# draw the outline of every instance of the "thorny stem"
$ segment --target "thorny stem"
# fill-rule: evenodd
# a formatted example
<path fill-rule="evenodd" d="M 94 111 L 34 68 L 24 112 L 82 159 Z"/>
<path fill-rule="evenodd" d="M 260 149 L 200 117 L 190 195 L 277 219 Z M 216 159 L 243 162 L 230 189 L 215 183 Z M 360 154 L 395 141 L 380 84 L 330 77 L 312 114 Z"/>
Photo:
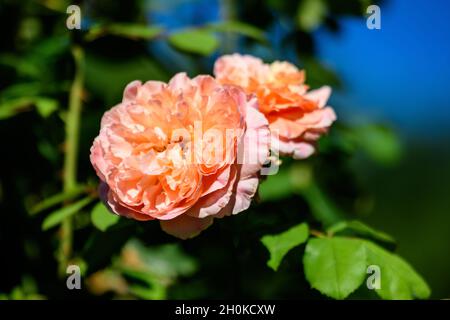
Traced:
<path fill-rule="evenodd" d="M 66 130 L 65 155 L 63 173 L 63 188 L 64 192 L 69 192 L 77 187 L 77 161 L 79 138 L 79 128 L 81 108 L 81 100 L 83 88 L 84 76 L 84 54 L 82 48 L 76 45 L 72 49 L 72 53 L 75 63 L 75 74 L 73 82 L 71 86 L 69 98 L 69 106 L 66 121 Z M 60 241 L 58 253 L 59 271 L 61 275 L 65 273 L 72 251 L 73 234 L 72 225 L 72 218 L 68 216 L 62 223 L 60 231 Z"/>

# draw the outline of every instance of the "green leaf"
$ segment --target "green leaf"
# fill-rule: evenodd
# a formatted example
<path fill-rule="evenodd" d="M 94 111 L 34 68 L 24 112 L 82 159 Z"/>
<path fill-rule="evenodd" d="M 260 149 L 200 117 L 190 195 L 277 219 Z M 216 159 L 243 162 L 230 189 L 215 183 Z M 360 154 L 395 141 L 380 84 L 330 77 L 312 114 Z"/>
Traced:
<path fill-rule="evenodd" d="M 43 84 L 36 81 L 34 82 L 29 82 L 19 83 L 13 84 L 5 88 L 1 92 L 2 100 L 4 101 L 25 96 L 37 96 L 42 94 L 43 88 Z"/>
<path fill-rule="evenodd" d="M 368 241 L 364 241 L 367 254 L 367 265 L 376 265 L 380 267 L 381 275 L 381 288 L 375 291 L 382 299 L 393 299 L 398 300 L 418 298 L 421 299 L 425 299 L 429 297 L 431 293 L 430 289 L 427 284 L 419 274 L 405 261 L 401 257 L 389 252 L 375 244 Z"/>
<path fill-rule="evenodd" d="M 221 22 L 210 24 L 206 26 L 207 29 L 212 31 L 236 33 L 263 42 L 267 41 L 264 31 L 252 25 L 237 21 L 224 21 Z"/>
<path fill-rule="evenodd" d="M 268 201 L 279 200 L 288 197 L 293 194 L 293 190 L 291 184 L 289 183 L 290 171 L 286 168 L 281 168 L 277 174 L 268 176 L 266 181 L 261 184 L 258 190 L 259 195 L 262 201 Z"/>
<path fill-rule="evenodd" d="M 142 266 L 156 275 L 166 278 L 174 278 L 178 276 L 188 276 L 194 273 L 197 269 L 197 262 L 190 256 L 186 255 L 182 250 L 178 244 L 168 244 L 150 247 L 146 246 L 136 239 L 133 239 L 127 243 L 123 250 L 134 253 L 134 256 L 137 256 L 141 262 Z"/>
<path fill-rule="evenodd" d="M 311 186 L 313 180 L 313 176 L 311 166 L 306 164 L 296 164 L 288 167 L 282 167 L 277 174 L 268 176 L 266 181 L 261 184 L 258 192 L 262 201 L 270 201 L 283 199 L 300 192 L 300 193 Z"/>
<path fill-rule="evenodd" d="M 59 58 L 68 52 L 70 45 L 70 37 L 69 33 L 63 33 L 60 35 L 48 35 L 45 39 L 41 38 L 35 44 L 25 51 L 23 55 L 1 54 L 0 57 L 0 64 L 6 65 L 12 68 L 14 68 L 20 77 L 19 78 L 31 79 L 35 80 L 40 84 L 41 88 L 47 88 L 60 85 L 62 84 L 55 79 L 56 64 L 60 62 Z M 29 96 L 34 95 L 37 93 L 30 92 L 25 93 L 20 96 Z"/>
<path fill-rule="evenodd" d="M 32 106 L 36 106 L 38 111 L 42 117 L 46 117 L 56 110 L 58 105 L 57 101 L 53 99 L 42 97 L 22 97 L 18 98 L 7 100 L 0 103 L 0 120 L 8 118 L 13 116 L 21 112 L 30 110 Z"/>
<path fill-rule="evenodd" d="M 11 300 L 23 300 L 25 299 L 25 295 L 21 288 L 19 287 L 15 287 L 11 292 Z"/>
<path fill-rule="evenodd" d="M 301 191 L 301 193 L 305 198 L 308 203 L 315 218 L 321 222 L 325 226 L 329 226 L 338 222 L 342 219 L 343 214 L 340 211 L 328 197 L 313 181 L 308 188 Z"/>
<path fill-rule="evenodd" d="M 327 232 L 331 234 L 339 234 L 343 232 L 349 231 L 359 236 L 391 244 L 395 244 L 395 240 L 389 235 L 381 231 L 375 229 L 361 222 L 356 220 L 350 221 L 343 221 L 336 224 L 327 229 Z"/>
<path fill-rule="evenodd" d="M 355 129 L 356 138 L 360 147 L 364 149 L 369 156 L 380 164 L 387 165 L 395 164 L 401 156 L 402 150 L 400 141 L 393 131 L 386 127 L 375 125 L 364 125 L 366 126 L 361 126 Z"/>
<path fill-rule="evenodd" d="M 177 49 L 183 51 L 203 55 L 210 55 L 215 51 L 219 44 L 217 39 L 212 32 L 204 30 L 188 29 L 172 33 L 169 37 L 168 40 L 171 45 Z"/>
<path fill-rule="evenodd" d="M 105 206 L 102 202 L 98 202 L 94 207 L 91 213 L 91 218 L 92 222 L 97 228 L 98 229 L 104 232 L 105 231 L 110 227 L 118 222 L 120 218 L 119 216 L 110 212 Z"/>
<path fill-rule="evenodd" d="M 0 54 L 0 65 L 4 65 L 15 69 L 17 73 L 24 76 L 32 77 L 39 77 L 39 69 L 33 61 L 28 61 L 27 59 L 21 58 L 16 55 L 10 54 Z"/>
<path fill-rule="evenodd" d="M 64 15 L 64 14 L 68 13 L 66 11 L 68 7 L 71 3 L 71 1 L 67 0 L 60 0 L 56 1 L 43 1 L 39 4 L 49 9 L 57 12 Z"/>
<path fill-rule="evenodd" d="M 47 98 L 38 98 L 35 103 L 38 113 L 44 118 L 46 118 L 58 109 L 58 103 L 56 100 Z"/>
<path fill-rule="evenodd" d="M 299 245 L 303 243 L 308 239 L 309 233 L 308 225 L 305 223 L 303 223 L 293 227 L 282 233 L 275 235 L 267 235 L 261 238 L 261 242 L 266 246 L 270 253 L 270 259 L 267 264 L 271 268 L 276 271 L 278 268 L 283 258 L 290 250 Z"/>
<path fill-rule="evenodd" d="M 157 300 L 166 299 L 167 294 L 166 290 L 167 284 L 164 284 L 163 282 L 150 272 L 143 271 L 127 268 L 121 270 L 123 274 L 127 276 L 143 282 L 146 286 L 136 284 L 130 285 L 129 289 L 131 293 L 138 297 L 142 299 L 149 300 Z"/>
<path fill-rule="evenodd" d="M 158 26 L 148 26 L 144 25 L 126 24 L 115 24 L 111 25 L 109 29 L 112 34 L 119 36 L 134 38 L 139 38 L 148 40 L 154 38 L 159 35 L 163 32 L 162 28 Z"/>
<path fill-rule="evenodd" d="M 2 102 L 0 105 L 0 119 L 5 119 L 13 116 L 21 112 L 29 110 L 31 106 L 32 106 L 34 102 L 34 98 L 28 97 L 22 97 L 20 98 L 13 99 L 6 101 Z"/>
<path fill-rule="evenodd" d="M 326 15 L 327 11 L 327 7 L 323 0 L 303 0 L 300 4 L 298 8 L 297 19 L 298 24 L 301 29 L 308 32 L 312 31 L 318 27 L 322 22 Z"/>
<path fill-rule="evenodd" d="M 358 150 L 362 151 L 373 160 L 379 164 L 387 166 L 396 164 L 402 155 L 402 145 L 400 140 L 392 130 L 385 126 L 373 124 L 367 124 L 348 127 L 337 127 L 336 130 L 338 142 L 343 149 L 352 153 Z"/>
<path fill-rule="evenodd" d="M 154 285 L 150 288 L 145 287 L 137 285 L 133 285 L 129 287 L 130 292 L 137 297 L 141 299 L 148 300 L 162 300 L 166 299 L 167 295 L 166 291 L 166 287 L 163 286 L 159 284 L 155 285 Z"/>
<path fill-rule="evenodd" d="M 366 275 L 366 252 L 364 244 L 361 240 L 336 237 L 334 238 L 316 238 L 308 241 L 303 259 L 304 268 L 306 277 L 312 287 L 324 294 L 335 299 L 344 299 L 361 285 Z"/>
<path fill-rule="evenodd" d="M 44 220 L 42 224 L 42 230 L 47 230 L 59 224 L 66 218 L 76 213 L 91 202 L 94 198 L 88 197 L 85 198 L 67 206 L 53 212 L 48 215 Z"/>
<path fill-rule="evenodd" d="M 150 26 L 138 24 L 115 23 L 117 24 L 99 25 L 92 27 L 86 35 L 86 40 L 91 41 L 108 34 L 123 37 L 134 39 L 139 39 L 150 40 L 158 36 L 164 31 L 162 27 L 156 26 Z"/>
<path fill-rule="evenodd" d="M 70 200 L 85 192 L 85 190 L 86 190 L 84 186 L 80 186 L 71 190 L 71 191 L 59 193 L 47 198 L 33 206 L 30 210 L 30 214 L 33 215 L 45 210 L 60 203 L 64 201 Z"/>
<path fill-rule="evenodd" d="M 381 285 L 380 289 L 375 289 L 376 293 L 383 299 L 410 299 L 417 298 L 424 299 L 430 297 L 430 289 L 420 275 L 405 261 L 397 255 L 390 252 L 370 241 L 356 238 L 332 237 L 334 238 L 316 238 L 308 241 L 303 259 L 306 277 L 312 287 L 324 294 L 336 299 L 343 299 L 360 286 L 366 276 L 367 267 L 374 265 L 380 267 L 380 275 Z"/>

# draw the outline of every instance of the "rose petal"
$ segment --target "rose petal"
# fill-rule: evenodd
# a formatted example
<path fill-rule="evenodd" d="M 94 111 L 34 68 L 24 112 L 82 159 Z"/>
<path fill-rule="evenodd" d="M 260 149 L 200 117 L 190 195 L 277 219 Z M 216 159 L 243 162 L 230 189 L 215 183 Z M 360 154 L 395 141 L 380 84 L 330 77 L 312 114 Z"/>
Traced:
<path fill-rule="evenodd" d="M 331 94 L 332 89 L 328 86 L 324 86 L 320 88 L 315 90 L 312 90 L 305 94 L 305 97 L 310 100 L 314 101 L 318 104 L 319 108 L 323 108 L 326 104 Z"/>
<path fill-rule="evenodd" d="M 161 228 L 167 233 L 174 236 L 184 240 L 195 237 L 202 231 L 209 227 L 213 223 L 213 219 L 211 216 L 204 218 L 195 218 L 188 215 L 182 215 L 178 217 L 171 220 L 164 220 L 160 221 Z"/>

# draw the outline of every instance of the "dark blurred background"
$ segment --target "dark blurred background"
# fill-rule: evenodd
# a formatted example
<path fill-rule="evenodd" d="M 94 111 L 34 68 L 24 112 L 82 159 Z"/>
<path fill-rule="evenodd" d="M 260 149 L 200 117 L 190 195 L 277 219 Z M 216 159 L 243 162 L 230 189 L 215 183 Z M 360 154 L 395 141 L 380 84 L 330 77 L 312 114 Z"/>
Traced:
<path fill-rule="evenodd" d="M 320 143 L 319 154 L 298 165 L 286 160 L 278 178 L 270 177 L 261 188 L 261 201 L 245 214 L 218 222 L 198 238 L 181 243 L 162 233 L 156 223 L 137 224 L 121 220 L 118 227 L 105 233 L 94 229 L 90 222 L 90 206 L 83 208 L 75 217 L 74 255 L 87 265 L 89 293 L 83 292 L 81 296 L 136 296 L 142 298 L 220 298 L 239 297 L 262 298 L 321 298 L 305 283 L 296 250 L 291 252 L 276 275 L 264 265 L 268 254 L 258 241 L 261 235 L 280 231 L 309 217 L 315 210 L 309 199 L 292 188 L 285 191 L 283 179 L 292 179 L 294 186 L 304 183 L 304 176 L 312 174 L 320 190 L 319 199 L 332 202 L 331 210 L 362 220 L 392 235 L 397 241 L 398 252 L 429 282 L 433 298 L 450 298 L 450 126 L 450 63 L 450 4 L 443 0 L 433 2 L 390 0 L 375 2 L 381 8 L 381 30 L 369 30 L 366 25 L 366 8 L 373 3 L 369 0 L 336 1 L 325 0 L 278 1 L 274 0 L 179 0 L 117 1 L 95 0 L 76 2 L 49 0 L 24 1 L 0 0 L 0 140 L 2 153 L 0 171 L 0 292 L 9 298 L 56 297 L 70 294 L 61 286 L 54 254 L 58 239 L 56 232 L 40 230 L 44 215 L 29 214 L 41 201 L 61 191 L 65 133 L 64 127 L 69 91 L 76 70 L 70 48 L 76 45 L 83 49 L 85 67 L 78 163 L 78 181 L 95 191 L 96 179 L 88 158 L 91 141 L 97 134 L 102 113 L 121 100 L 123 87 L 132 80 L 167 80 L 176 72 L 187 71 L 191 77 L 203 72 L 211 74 L 214 60 L 222 54 L 236 52 L 254 54 L 267 61 L 288 60 L 306 70 L 307 82 L 313 88 L 326 84 L 334 87 L 330 103 L 337 112 L 338 122 Z M 125 272 L 120 266 L 132 266 L 137 260 L 159 262 L 151 266 L 157 281 Z M 81 30 L 68 30 L 65 26 L 67 6 L 76 3 L 81 6 Z M 202 30 L 202 34 L 184 41 L 171 35 L 194 28 Z M 149 282 L 154 287 L 148 291 L 132 289 L 130 278 Z M 367 297 L 366 292 L 356 292 L 354 298 Z"/>

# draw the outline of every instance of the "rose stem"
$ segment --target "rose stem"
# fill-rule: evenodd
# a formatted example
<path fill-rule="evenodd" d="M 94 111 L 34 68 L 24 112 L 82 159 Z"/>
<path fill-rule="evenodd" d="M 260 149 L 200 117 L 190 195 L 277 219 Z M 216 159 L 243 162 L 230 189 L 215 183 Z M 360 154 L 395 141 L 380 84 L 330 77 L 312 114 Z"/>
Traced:
<path fill-rule="evenodd" d="M 69 97 L 69 106 L 66 121 L 66 134 L 65 153 L 63 173 L 63 192 L 71 192 L 77 185 L 77 161 L 79 138 L 79 128 L 81 108 L 81 102 L 84 77 L 84 54 L 82 48 L 75 45 L 72 49 L 72 53 L 75 63 L 75 75 L 71 87 Z M 64 275 L 72 252 L 73 231 L 72 228 L 72 217 L 68 217 L 63 220 L 60 231 L 60 246 L 58 251 L 59 273 Z"/>

